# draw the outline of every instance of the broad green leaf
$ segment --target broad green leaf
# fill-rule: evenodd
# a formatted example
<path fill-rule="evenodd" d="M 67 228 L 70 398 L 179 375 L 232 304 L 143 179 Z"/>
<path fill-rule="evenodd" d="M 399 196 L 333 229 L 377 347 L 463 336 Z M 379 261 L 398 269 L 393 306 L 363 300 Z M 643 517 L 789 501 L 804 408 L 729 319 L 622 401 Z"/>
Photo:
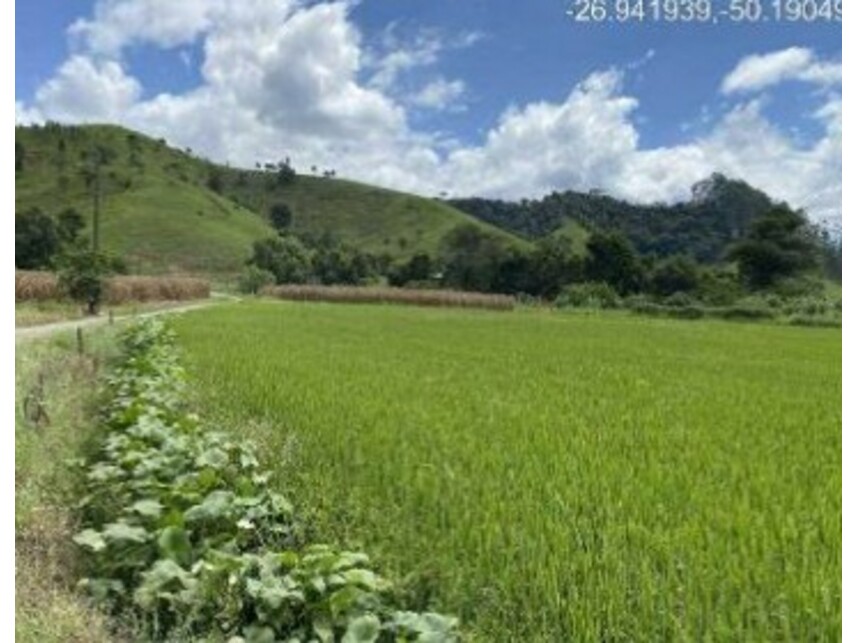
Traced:
<path fill-rule="evenodd" d="M 159 549 L 164 556 L 180 564 L 185 565 L 189 564 L 191 560 L 192 549 L 188 534 L 183 528 L 175 526 L 169 526 L 162 530 L 158 540 Z"/>
<path fill-rule="evenodd" d="M 276 639 L 275 631 L 269 627 L 250 626 L 245 628 L 242 633 L 246 643 L 274 643 Z"/>
<path fill-rule="evenodd" d="M 106 541 L 100 533 L 92 529 L 86 529 L 73 537 L 74 542 L 83 547 L 85 547 L 96 553 L 105 549 L 107 545 Z"/>
<path fill-rule="evenodd" d="M 350 613 L 357 607 L 366 594 L 365 591 L 352 585 L 343 588 L 332 593 L 329 599 L 330 610 L 333 615 L 337 617 Z"/>
<path fill-rule="evenodd" d="M 321 643 L 333 643 L 335 640 L 334 630 L 332 624 L 326 620 L 318 620 L 313 623 L 313 631 Z"/>
<path fill-rule="evenodd" d="M 342 643 L 372 643 L 377 640 L 380 633 L 380 623 L 378 619 L 375 615 L 364 615 L 351 620 L 349 623 L 348 628 L 342 640 Z"/>
<path fill-rule="evenodd" d="M 220 449 L 214 448 L 206 451 L 199 455 L 196 460 L 196 465 L 199 467 L 210 467 L 214 469 L 220 469 L 228 465 L 229 459 L 226 453 Z"/>
<path fill-rule="evenodd" d="M 151 499 L 145 499 L 137 502 L 131 507 L 132 511 L 146 517 L 156 518 L 160 516 L 164 507 L 159 501 Z"/>
<path fill-rule="evenodd" d="M 163 559 L 158 561 L 147 571 L 142 574 L 142 581 L 134 595 L 135 602 L 144 609 L 152 609 L 163 595 L 167 593 L 177 593 L 182 590 L 193 585 L 195 581 L 189 573 L 173 561 Z"/>
<path fill-rule="evenodd" d="M 233 494 L 230 492 L 219 490 L 210 493 L 203 502 L 189 509 L 185 513 L 186 520 L 190 522 L 202 520 L 214 520 L 226 517 L 229 513 L 232 505 Z"/>
<path fill-rule="evenodd" d="M 111 541 L 124 542 L 131 542 L 142 543 L 147 541 L 149 537 L 148 533 L 145 528 L 130 525 L 121 521 L 107 525 L 103 532 L 104 538 Z"/>
<path fill-rule="evenodd" d="M 334 571 L 341 571 L 350 568 L 367 566 L 370 563 L 369 558 L 366 554 L 351 552 L 343 552 L 339 557 L 336 563 L 333 567 Z"/>
<path fill-rule="evenodd" d="M 370 590 L 374 590 L 378 587 L 377 577 L 373 572 L 363 569 L 352 569 L 342 572 L 342 575 L 349 584 L 359 585 Z"/>

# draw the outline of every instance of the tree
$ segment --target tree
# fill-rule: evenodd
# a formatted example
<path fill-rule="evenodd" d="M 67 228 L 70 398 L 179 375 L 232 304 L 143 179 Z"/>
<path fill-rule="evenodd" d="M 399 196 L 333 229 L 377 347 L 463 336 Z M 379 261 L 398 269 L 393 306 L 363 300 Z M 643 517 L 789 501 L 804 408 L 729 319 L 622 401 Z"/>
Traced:
<path fill-rule="evenodd" d="M 583 276 L 583 261 L 574 253 L 573 244 L 570 239 L 560 236 L 539 239 L 530 260 L 530 286 L 528 290 L 531 294 L 554 299 L 565 285 L 581 281 Z"/>
<path fill-rule="evenodd" d="M 269 218 L 273 226 L 281 235 L 286 233 L 292 224 L 293 218 L 292 211 L 286 203 L 275 203 L 270 207 L 269 214 Z"/>
<path fill-rule="evenodd" d="M 356 285 L 363 283 L 375 274 L 374 263 L 371 257 L 355 248 L 342 244 L 332 246 L 321 246 L 316 249 L 312 259 L 312 268 L 313 278 L 325 285 L 341 284 Z"/>
<path fill-rule="evenodd" d="M 534 266 L 533 253 L 528 253 L 516 248 L 511 248 L 506 251 L 496 267 L 492 281 L 491 291 L 509 294 L 517 294 L 522 293 L 535 294 L 538 289 L 538 280 Z"/>
<path fill-rule="evenodd" d="M 239 291 L 246 294 L 258 294 L 262 288 L 276 283 L 276 276 L 271 272 L 262 269 L 255 265 L 248 265 L 245 269 L 239 279 Z"/>
<path fill-rule="evenodd" d="M 102 196 L 102 171 L 104 167 L 111 163 L 115 155 L 112 149 L 98 143 L 85 153 L 89 165 L 83 171 L 85 181 L 91 192 L 93 203 L 92 228 L 92 250 L 97 254 L 100 244 L 100 216 Z"/>
<path fill-rule="evenodd" d="M 206 184 L 209 189 L 218 194 L 222 193 L 224 186 L 224 179 L 220 170 L 214 167 L 209 173 Z"/>
<path fill-rule="evenodd" d="M 278 186 L 282 187 L 287 185 L 293 181 L 296 176 L 295 170 L 291 167 L 290 160 L 287 159 L 278 163 L 277 166 L 276 181 Z"/>
<path fill-rule="evenodd" d="M 311 270 L 311 255 L 308 249 L 294 236 L 280 236 L 258 241 L 253 245 L 253 256 L 250 262 L 254 265 L 273 274 L 279 284 L 288 283 L 299 284 L 308 282 Z"/>
<path fill-rule="evenodd" d="M 643 270 L 639 259 L 633 247 L 626 237 L 618 232 L 594 232 L 587 243 L 588 256 L 585 262 L 585 272 L 587 280 L 591 282 L 602 282 L 607 284 L 623 296 L 639 290 L 643 279 Z"/>
<path fill-rule="evenodd" d="M 67 208 L 57 215 L 57 231 L 62 243 L 67 245 L 76 243 L 85 225 L 84 218 L 82 214 L 73 208 Z"/>
<path fill-rule="evenodd" d="M 424 253 L 419 253 L 410 258 L 406 263 L 393 269 L 388 276 L 391 285 L 401 287 L 413 282 L 426 282 L 432 279 L 436 271 L 434 262 L 428 254 Z"/>
<path fill-rule="evenodd" d="M 779 205 L 754 221 L 745 237 L 731 249 L 729 256 L 738 263 L 739 271 L 742 278 L 749 287 L 756 289 L 766 288 L 785 278 L 793 277 L 817 267 L 819 255 L 819 241 L 814 235 L 804 214 L 785 205 Z"/>
<path fill-rule="evenodd" d="M 15 146 L 15 169 L 16 173 L 24 171 L 24 166 L 26 155 L 26 151 L 24 145 L 21 143 L 16 141 Z"/>
<path fill-rule="evenodd" d="M 488 234 L 473 224 L 463 224 L 453 229 L 440 240 L 440 257 L 443 268 L 443 281 L 445 285 L 464 290 L 490 292 L 495 282 L 498 268 L 506 254 L 505 248 L 495 236 Z"/>
<path fill-rule="evenodd" d="M 650 280 L 652 293 L 664 297 L 677 293 L 691 293 L 698 288 L 700 279 L 699 266 L 695 261 L 688 257 L 679 255 L 667 259 L 655 267 Z"/>
<path fill-rule="evenodd" d="M 89 315 L 97 315 L 106 287 L 105 279 L 110 273 L 114 262 L 108 255 L 90 250 L 79 250 L 67 253 L 60 259 L 59 284 L 62 290 L 75 301 L 85 304 Z"/>
<path fill-rule="evenodd" d="M 18 269 L 37 269 L 50 267 L 54 256 L 61 250 L 62 241 L 54 219 L 35 208 L 22 214 L 16 214 L 15 221 L 15 264 Z"/>

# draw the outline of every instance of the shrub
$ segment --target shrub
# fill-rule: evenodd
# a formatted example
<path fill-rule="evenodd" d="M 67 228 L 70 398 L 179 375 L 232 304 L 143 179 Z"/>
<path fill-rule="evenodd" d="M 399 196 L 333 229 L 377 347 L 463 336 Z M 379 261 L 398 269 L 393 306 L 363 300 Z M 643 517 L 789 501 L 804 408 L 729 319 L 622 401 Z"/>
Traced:
<path fill-rule="evenodd" d="M 700 306 L 694 305 L 672 306 L 662 305 L 647 301 L 636 301 L 626 305 L 633 313 L 638 314 L 656 317 L 665 317 L 690 320 L 703 319 L 706 315 L 706 310 Z"/>
<path fill-rule="evenodd" d="M 843 322 L 839 319 L 828 317 L 809 316 L 797 315 L 789 318 L 788 323 L 794 326 L 814 327 L 827 328 L 841 328 Z"/>
<path fill-rule="evenodd" d="M 706 316 L 706 312 L 704 308 L 696 305 L 685 305 L 687 306 L 669 307 L 667 310 L 667 315 L 673 318 L 692 320 L 701 319 Z"/>
<path fill-rule="evenodd" d="M 824 281 L 816 277 L 805 276 L 781 279 L 777 282 L 772 289 L 775 294 L 783 298 L 791 298 L 814 297 L 824 292 L 825 288 Z"/>
<path fill-rule="evenodd" d="M 655 268 L 650 279 L 652 289 L 655 294 L 666 297 L 679 293 L 695 291 L 699 284 L 699 267 L 693 259 L 679 255 L 668 258 Z"/>
<path fill-rule="evenodd" d="M 61 268 L 59 274 L 59 288 L 72 299 L 86 305 L 87 313 L 91 315 L 96 315 L 104 297 L 106 287 L 105 280 L 110 271 L 111 261 L 107 256 L 102 253 L 90 251 L 79 251 L 65 254 L 61 259 Z"/>
<path fill-rule="evenodd" d="M 702 271 L 696 292 L 698 296 L 706 305 L 717 306 L 728 306 L 733 304 L 742 297 L 744 292 L 737 275 L 728 271 L 716 269 Z"/>
<path fill-rule="evenodd" d="M 644 299 L 640 299 L 625 303 L 625 307 L 632 311 L 633 313 L 654 316 L 660 316 L 664 314 L 666 307 Z"/>
<path fill-rule="evenodd" d="M 272 272 L 260 268 L 254 265 L 250 265 L 244 270 L 239 278 L 238 286 L 240 293 L 256 295 L 266 286 L 270 286 L 276 283 L 276 277 Z"/>
<path fill-rule="evenodd" d="M 692 306 L 696 304 L 696 301 L 689 294 L 682 292 L 676 292 L 665 298 L 662 303 L 666 306 L 678 308 Z"/>
<path fill-rule="evenodd" d="M 745 320 L 750 321 L 775 319 L 775 312 L 768 308 L 750 304 L 742 304 L 740 303 L 733 306 L 710 309 L 710 313 L 714 316 L 727 320 Z"/>
<path fill-rule="evenodd" d="M 555 301 L 555 305 L 560 308 L 570 307 L 579 308 L 610 309 L 618 308 L 621 302 L 620 296 L 608 284 L 600 283 L 587 283 L 570 285 L 565 287 Z"/>
<path fill-rule="evenodd" d="M 23 213 L 15 213 L 15 266 L 22 269 L 31 270 L 51 267 L 56 256 L 62 248 L 62 241 L 54 219 L 36 208 Z"/>

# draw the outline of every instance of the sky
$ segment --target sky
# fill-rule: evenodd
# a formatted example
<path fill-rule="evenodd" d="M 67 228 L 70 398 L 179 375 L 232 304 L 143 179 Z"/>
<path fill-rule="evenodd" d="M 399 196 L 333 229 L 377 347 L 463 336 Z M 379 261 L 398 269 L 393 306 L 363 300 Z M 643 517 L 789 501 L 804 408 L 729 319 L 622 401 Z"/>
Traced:
<path fill-rule="evenodd" d="M 287 158 L 302 172 L 312 167 L 335 169 L 340 176 L 428 195 L 536 198 L 556 190 L 601 190 L 638 203 L 687 199 L 693 184 L 717 171 L 744 180 L 822 220 L 841 221 L 841 23 L 669 24 L 580 23 L 567 16 L 568 0 L 360 0 L 316 2 L 293 0 L 19 0 L 16 4 L 16 122 L 111 122 L 131 127 L 218 161 L 246 167 Z"/>

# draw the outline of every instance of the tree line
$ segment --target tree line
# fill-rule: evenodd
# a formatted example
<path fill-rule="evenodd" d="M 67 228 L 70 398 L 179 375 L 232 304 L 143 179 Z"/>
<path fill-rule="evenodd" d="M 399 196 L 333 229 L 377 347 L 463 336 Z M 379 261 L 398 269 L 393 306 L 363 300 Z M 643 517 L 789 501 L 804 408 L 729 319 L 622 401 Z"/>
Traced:
<path fill-rule="evenodd" d="M 681 295 L 714 305 L 727 305 L 749 293 L 776 288 L 813 288 L 805 283 L 824 268 L 825 244 L 803 213 L 776 203 L 747 226 L 746 231 L 727 246 L 722 263 L 706 264 L 687 252 L 664 255 L 642 254 L 621 229 L 594 229 L 588 236 L 583 254 L 576 250 L 574 240 L 561 234 L 539 238 L 528 248 L 518 248 L 470 223 L 458 226 L 443 237 L 435 254 L 419 253 L 403 262 L 395 262 L 390 255 L 366 253 L 329 233 L 315 236 L 294 234 L 291 230 L 292 214 L 286 204 L 274 204 L 268 215 L 278 235 L 255 243 L 245 280 L 251 292 L 268 283 L 361 285 L 384 282 L 397 287 L 446 288 L 478 292 L 509 294 L 552 300 L 574 284 L 599 284 L 620 298 L 643 294 L 660 299 Z"/>

